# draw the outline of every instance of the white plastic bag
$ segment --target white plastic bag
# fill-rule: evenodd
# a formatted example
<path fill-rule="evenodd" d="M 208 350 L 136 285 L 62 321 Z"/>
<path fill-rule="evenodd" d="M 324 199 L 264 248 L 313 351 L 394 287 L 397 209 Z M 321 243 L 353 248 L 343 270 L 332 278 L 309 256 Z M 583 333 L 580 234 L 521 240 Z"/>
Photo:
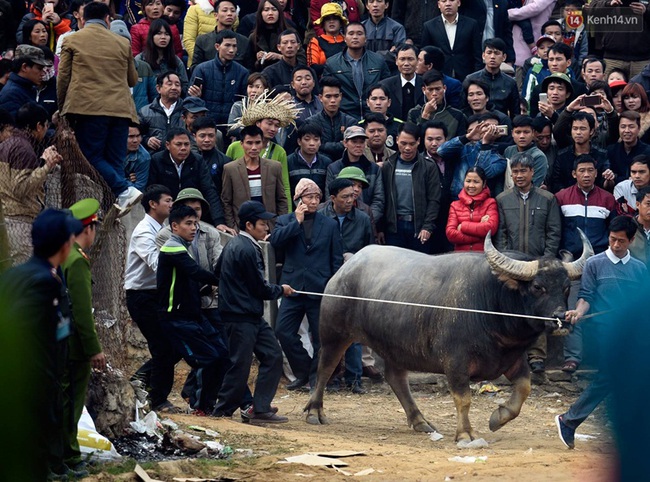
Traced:
<path fill-rule="evenodd" d="M 85 406 L 78 424 L 78 433 L 77 438 L 82 456 L 90 455 L 91 458 L 103 461 L 112 461 L 121 459 L 121 455 L 116 450 L 112 443 L 106 438 L 98 433 L 93 421 Z"/>

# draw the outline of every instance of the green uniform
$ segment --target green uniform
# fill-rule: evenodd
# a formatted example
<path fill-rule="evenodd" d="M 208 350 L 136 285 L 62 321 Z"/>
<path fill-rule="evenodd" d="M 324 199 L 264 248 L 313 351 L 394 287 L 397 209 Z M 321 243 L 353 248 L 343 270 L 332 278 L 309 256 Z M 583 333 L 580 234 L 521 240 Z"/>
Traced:
<path fill-rule="evenodd" d="M 69 348 L 67 369 L 64 378 L 63 387 L 68 395 L 64 401 L 64 419 L 66 426 L 64 431 L 65 459 L 69 466 L 76 465 L 80 460 L 80 451 L 77 439 L 77 425 L 82 413 L 91 372 L 90 357 L 102 352 L 95 328 L 95 323 L 92 311 L 92 289 L 90 265 L 90 261 L 79 245 L 75 243 L 68 258 L 62 266 L 64 277 L 66 281 L 72 306 L 72 319 L 73 331 L 69 339 Z"/>
<path fill-rule="evenodd" d="M 288 208 L 288 212 L 292 213 L 291 192 L 289 178 L 287 155 L 284 148 L 273 142 L 269 142 L 268 146 L 259 154 L 262 158 L 275 160 L 280 162 L 282 166 L 282 181 L 284 186 L 287 199 Z M 239 140 L 229 145 L 225 156 L 227 156 L 234 160 L 244 157 L 244 150 Z"/>

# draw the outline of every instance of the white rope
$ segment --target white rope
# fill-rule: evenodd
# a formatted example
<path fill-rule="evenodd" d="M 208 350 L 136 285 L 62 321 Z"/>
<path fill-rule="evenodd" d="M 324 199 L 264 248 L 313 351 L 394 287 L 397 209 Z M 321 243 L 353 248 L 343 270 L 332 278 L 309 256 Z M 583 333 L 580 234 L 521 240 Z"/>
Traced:
<path fill-rule="evenodd" d="M 341 295 L 301 291 L 296 290 L 295 293 L 299 294 L 335 298 L 391 304 L 406 306 L 412 306 L 437 309 L 492 315 L 504 316 L 516 318 L 523 318 L 536 319 L 546 321 L 552 321 L 561 325 L 562 322 L 559 318 L 545 317 L 533 315 L 507 313 L 484 310 L 463 308 L 407 302 L 359 297 Z M 609 312 L 600 312 L 581 317 L 581 320 L 602 314 Z"/>

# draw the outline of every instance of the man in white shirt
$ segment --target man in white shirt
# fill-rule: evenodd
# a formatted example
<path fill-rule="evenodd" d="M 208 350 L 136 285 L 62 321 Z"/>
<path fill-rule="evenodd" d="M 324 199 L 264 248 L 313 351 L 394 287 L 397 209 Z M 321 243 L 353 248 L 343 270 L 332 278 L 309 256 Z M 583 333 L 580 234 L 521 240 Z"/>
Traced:
<path fill-rule="evenodd" d="M 178 411 L 167 399 L 173 385 L 174 365 L 181 359 L 173 350 L 168 339 L 164 337 L 158 323 L 157 310 L 158 303 L 156 290 L 157 286 L 156 275 L 159 251 L 156 245 L 156 237 L 170 213 L 173 200 L 170 190 L 166 187 L 158 184 L 149 186 L 144 193 L 142 203 L 146 214 L 133 231 L 128 249 L 125 276 L 125 284 L 127 308 L 132 319 L 138 326 L 147 341 L 151 357 L 137 372 L 133 378 L 143 380 L 148 388 L 152 409 L 167 412 Z"/>

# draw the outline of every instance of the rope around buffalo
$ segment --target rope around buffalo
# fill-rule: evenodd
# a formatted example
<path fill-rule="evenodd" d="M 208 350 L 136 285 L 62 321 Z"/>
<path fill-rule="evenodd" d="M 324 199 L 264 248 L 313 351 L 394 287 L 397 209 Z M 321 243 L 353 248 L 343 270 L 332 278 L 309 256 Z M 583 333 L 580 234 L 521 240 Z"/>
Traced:
<path fill-rule="evenodd" d="M 443 306 L 390 300 L 385 300 L 369 298 L 341 295 L 301 291 L 295 290 L 296 295 L 297 294 L 344 299 L 392 304 L 406 306 L 411 306 L 436 309 L 493 315 L 504 316 L 516 318 L 525 318 L 556 322 L 560 328 L 562 324 L 562 320 L 557 317 L 546 317 L 533 315 L 498 312 L 485 310 Z M 581 317 L 581 321 L 590 318 L 608 313 L 612 310 L 589 314 Z"/>

